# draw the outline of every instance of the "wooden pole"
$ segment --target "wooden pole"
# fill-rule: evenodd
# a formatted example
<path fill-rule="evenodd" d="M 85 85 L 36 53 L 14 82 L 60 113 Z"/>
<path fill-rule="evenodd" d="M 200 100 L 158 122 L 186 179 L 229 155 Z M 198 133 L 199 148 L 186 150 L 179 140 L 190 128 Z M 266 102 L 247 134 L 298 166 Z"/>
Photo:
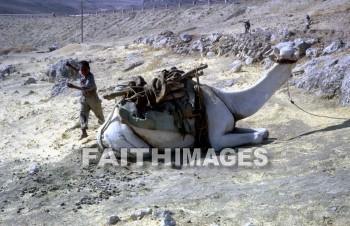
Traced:
<path fill-rule="evenodd" d="M 81 42 L 82 44 L 84 40 L 83 39 L 83 0 L 81 2 Z"/>

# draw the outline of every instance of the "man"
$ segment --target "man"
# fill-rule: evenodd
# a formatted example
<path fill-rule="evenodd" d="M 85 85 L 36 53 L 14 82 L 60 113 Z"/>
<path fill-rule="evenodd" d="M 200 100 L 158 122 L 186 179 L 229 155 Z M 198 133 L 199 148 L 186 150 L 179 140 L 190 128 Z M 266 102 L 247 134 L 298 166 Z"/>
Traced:
<path fill-rule="evenodd" d="M 245 29 L 245 33 L 248 33 L 250 30 L 250 21 L 249 20 L 244 22 Z"/>
<path fill-rule="evenodd" d="M 309 15 L 306 15 L 305 23 L 305 27 L 306 29 L 310 29 L 311 21 L 311 19 Z"/>
<path fill-rule="evenodd" d="M 96 91 L 97 91 L 97 87 L 93 75 L 90 71 L 90 67 L 88 61 L 80 61 L 80 66 L 81 64 L 80 71 L 68 62 L 65 65 L 71 68 L 77 72 L 80 72 L 81 77 L 80 78 L 81 86 L 77 86 L 71 83 L 67 83 L 67 87 L 77 89 L 82 91 L 82 93 L 80 101 L 81 105 L 80 114 L 80 120 L 82 133 L 80 139 L 86 138 L 88 135 L 87 133 L 89 113 L 91 109 L 98 119 L 98 120 L 101 125 L 104 121 L 104 118 L 102 109 L 101 102 Z"/>

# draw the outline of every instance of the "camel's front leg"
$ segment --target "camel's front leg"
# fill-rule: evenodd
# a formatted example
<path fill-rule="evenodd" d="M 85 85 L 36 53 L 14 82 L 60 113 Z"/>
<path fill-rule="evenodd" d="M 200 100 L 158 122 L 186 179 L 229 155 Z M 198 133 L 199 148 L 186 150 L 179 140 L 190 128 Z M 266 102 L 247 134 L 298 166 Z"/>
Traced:
<path fill-rule="evenodd" d="M 261 143 L 266 135 L 266 131 L 253 131 L 249 132 L 246 130 L 242 133 L 233 133 L 234 125 L 234 119 L 232 114 L 224 103 L 213 93 L 209 87 L 203 86 L 203 92 L 208 121 L 208 135 L 211 146 L 217 151 L 221 150 L 228 147 L 230 148 L 242 145 L 249 144 L 257 144 Z"/>
<path fill-rule="evenodd" d="M 264 140 L 268 139 L 269 135 L 269 131 L 265 128 L 241 128 L 235 127 L 233 131 L 233 133 L 237 134 L 238 133 L 253 133 L 257 132 L 261 134 L 262 134 L 263 138 L 263 140 Z"/>

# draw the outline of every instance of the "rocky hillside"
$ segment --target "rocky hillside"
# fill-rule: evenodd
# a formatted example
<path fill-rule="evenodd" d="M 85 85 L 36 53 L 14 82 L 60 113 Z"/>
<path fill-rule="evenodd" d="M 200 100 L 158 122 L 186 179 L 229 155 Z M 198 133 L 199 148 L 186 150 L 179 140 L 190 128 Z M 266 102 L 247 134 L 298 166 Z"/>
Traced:
<path fill-rule="evenodd" d="M 12 1 L 4 0 L 0 0 L 0 14 L 42 14 L 46 13 L 65 14 L 76 14 L 80 12 L 81 8 L 81 1 L 59 0 L 38 0 L 34 1 L 30 0 L 10 0 Z M 111 10 L 122 8 L 128 6 L 138 6 L 143 2 L 140 0 L 90 0 L 84 0 L 84 9 L 88 12 L 102 11 Z"/>

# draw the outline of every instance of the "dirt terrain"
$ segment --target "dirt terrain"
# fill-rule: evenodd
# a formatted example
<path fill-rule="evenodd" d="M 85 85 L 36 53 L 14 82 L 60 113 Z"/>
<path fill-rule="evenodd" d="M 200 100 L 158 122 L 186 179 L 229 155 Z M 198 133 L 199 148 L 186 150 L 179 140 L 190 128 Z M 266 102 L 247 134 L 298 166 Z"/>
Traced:
<path fill-rule="evenodd" d="M 198 167 L 151 166 L 151 159 L 141 168 L 132 163 L 124 167 L 82 167 L 82 148 L 97 148 L 96 135 L 98 124 L 95 116 L 90 116 L 89 137 L 79 142 L 79 91 L 69 90 L 63 94 L 50 98 L 52 86 L 44 72 L 51 65 L 63 59 L 89 59 L 101 96 L 106 90 L 135 75 L 141 75 L 150 79 L 162 70 L 175 66 L 186 72 L 204 62 L 209 65 L 201 79 L 202 83 L 211 84 L 227 90 L 235 90 L 247 87 L 259 79 L 265 71 L 259 63 L 243 67 L 241 72 L 235 74 L 231 69 L 232 57 L 217 57 L 183 56 L 172 53 L 165 49 L 156 49 L 132 43 L 135 38 L 146 35 L 155 35 L 164 30 L 179 32 L 186 30 L 192 35 L 197 36 L 218 32 L 231 34 L 245 31 L 242 21 L 249 18 L 252 23 L 252 29 L 287 28 L 303 30 L 305 15 L 309 14 L 314 22 L 310 27 L 318 34 L 323 34 L 326 43 L 339 38 L 349 41 L 349 14 L 350 6 L 347 1 L 313 0 L 302 1 L 273 0 L 269 1 L 244 1 L 240 4 L 201 6 L 179 10 L 134 12 L 88 16 L 85 21 L 85 44 L 80 44 L 79 18 L 0 18 L 1 65 L 15 65 L 16 71 L 0 82 L 0 128 L 1 132 L 0 149 L 0 225 L 107 225 L 111 215 L 116 215 L 122 220 L 116 225 L 165 225 L 165 217 L 156 217 L 167 210 L 178 225 L 350 225 L 350 169 L 349 140 L 350 112 L 348 107 L 339 107 L 336 99 L 322 99 L 314 94 L 306 93 L 291 86 L 290 91 L 295 103 L 312 113 L 341 119 L 316 117 L 299 110 L 288 101 L 287 87 L 281 88 L 258 113 L 238 123 L 240 127 L 267 128 L 270 132 L 270 139 L 260 145 L 241 148 L 264 148 L 267 152 L 268 166 Z M 115 102 L 102 100 L 105 116 L 111 112 Z M 122 71 L 136 61 L 144 61 L 143 65 L 127 72 Z M 46 50 L 54 43 L 63 47 L 51 53 Z M 23 85 L 30 77 L 36 78 L 37 84 Z M 297 67 L 301 66 L 307 59 L 301 59 Z M 26 52 L 24 46 L 36 50 Z M 313 34 L 306 32 L 305 37 Z"/>

